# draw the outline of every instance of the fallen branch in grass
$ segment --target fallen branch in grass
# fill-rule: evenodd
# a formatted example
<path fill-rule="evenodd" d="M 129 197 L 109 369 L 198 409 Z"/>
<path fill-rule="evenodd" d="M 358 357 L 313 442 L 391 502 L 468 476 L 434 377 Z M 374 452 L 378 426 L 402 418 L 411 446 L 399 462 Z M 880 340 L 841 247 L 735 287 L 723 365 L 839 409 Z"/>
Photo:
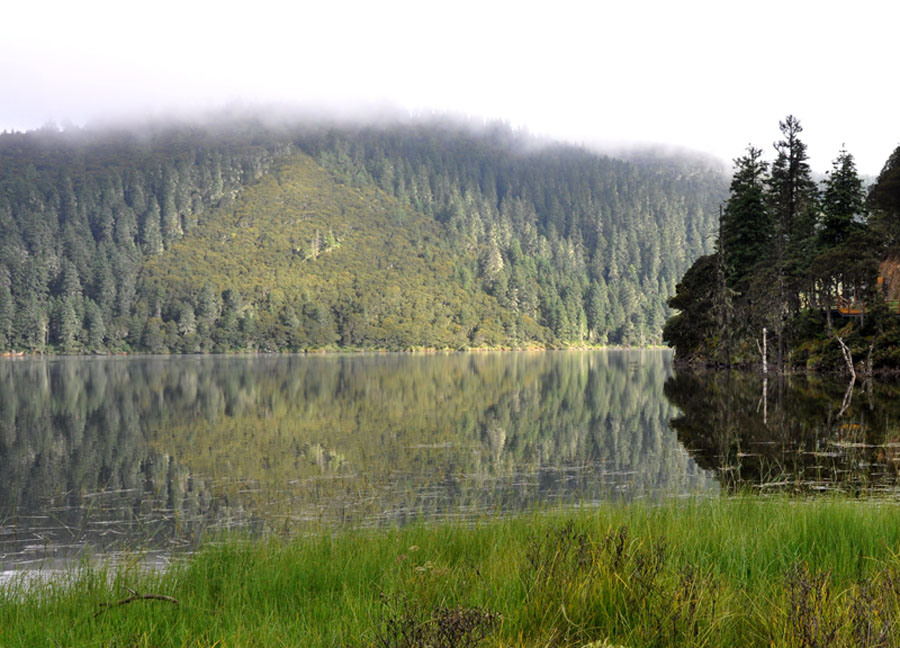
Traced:
<path fill-rule="evenodd" d="M 101 609 L 93 616 L 96 618 L 111 608 L 122 606 L 140 600 L 158 600 L 168 602 L 176 605 L 180 604 L 178 600 L 173 597 L 159 594 L 154 594 L 150 593 L 144 594 L 140 594 L 131 588 L 125 587 L 132 595 L 126 598 L 113 603 L 101 603 Z"/>

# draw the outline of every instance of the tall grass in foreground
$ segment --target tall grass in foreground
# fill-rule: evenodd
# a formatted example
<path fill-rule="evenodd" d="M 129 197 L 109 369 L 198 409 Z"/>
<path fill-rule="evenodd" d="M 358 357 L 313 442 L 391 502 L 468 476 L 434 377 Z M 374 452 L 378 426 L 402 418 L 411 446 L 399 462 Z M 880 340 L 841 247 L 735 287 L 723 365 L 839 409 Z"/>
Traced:
<path fill-rule="evenodd" d="M 900 646 L 900 506 L 887 501 L 740 498 L 609 505 L 575 511 L 549 512 L 471 524 L 451 524 L 255 540 L 227 537 L 164 572 L 143 572 L 137 565 L 110 571 L 85 566 L 63 582 L 6 585 L 0 593 L 0 646 L 196 647 L 375 646 L 380 648 L 506 646 Z M 177 600 L 134 598 L 148 593 Z"/>

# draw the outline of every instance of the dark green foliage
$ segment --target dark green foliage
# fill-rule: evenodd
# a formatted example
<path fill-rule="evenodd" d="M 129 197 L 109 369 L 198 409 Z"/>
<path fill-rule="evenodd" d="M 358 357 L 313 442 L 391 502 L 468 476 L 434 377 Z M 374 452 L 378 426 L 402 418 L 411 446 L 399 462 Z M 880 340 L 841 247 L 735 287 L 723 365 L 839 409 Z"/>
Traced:
<path fill-rule="evenodd" d="M 184 126 L 101 133 L 79 131 L 0 135 L 0 259 L 14 314 L 0 293 L 0 343 L 6 349 L 44 352 L 293 350 L 342 346 L 387 348 L 656 343 L 677 277 L 698 254 L 709 251 L 715 208 L 723 189 L 720 173 L 695 160 L 647 158 L 626 163 L 565 145 L 541 147 L 501 126 L 477 133 L 459 125 L 436 123 L 365 129 L 303 126 L 268 128 L 249 121 L 206 128 Z M 298 150 L 306 151 L 332 174 L 302 162 L 304 180 L 292 175 Z M 225 305 L 223 292 L 240 291 L 241 304 Z M 264 181 L 251 197 L 246 190 Z M 276 162 L 280 180 L 272 183 Z"/>
<path fill-rule="evenodd" d="M 275 145 L 253 143 L 249 135 L 236 129 L 227 136 L 172 128 L 142 132 L 64 132 L 7 133 L 0 136 L 0 266 L 3 270 L 0 292 L 0 343 L 5 349 L 33 351 L 55 350 L 63 352 L 150 348 L 143 343 L 147 319 L 136 310 L 136 281 L 145 255 L 159 254 L 205 211 L 259 176 L 271 162 Z M 152 329 L 147 337 L 157 349 L 163 348 Z M 15 314 L 7 321 L 9 306 L 6 300 L 11 297 Z M 132 326 L 129 321 L 136 316 L 145 318 Z"/>
<path fill-rule="evenodd" d="M 765 183 L 768 166 L 762 159 L 762 150 L 749 146 L 746 155 L 735 160 L 735 169 L 730 188 L 730 197 L 724 210 L 720 234 L 720 244 L 723 251 L 727 284 L 738 293 L 747 291 L 750 276 L 756 265 L 769 259 L 773 234 L 772 223 L 765 199 Z"/>
<path fill-rule="evenodd" d="M 852 155 L 842 148 L 838 157 L 833 163 L 833 169 L 825 180 L 822 201 L 822 215 L 819 236 L 823 247 L 829 247 L 845 243 L 854 229 L 859 227 L 865 222 L 865 194 L 862 181 L 858 176 Z"/>
<path fill-rule="evenodd" d="M 720 334 L 720 326 L 715 317 L 715 305 L 716 295 L 719 290 L 719 255 L 708 255 L 700 258 L 689 269 L 676 287 L 676 293 L 668 302 L 669 306 L 680 311 L 666 322 L 663 331 L 663 340 L 676 349 L 679 359 L 688 362 L 713 358 L 712 344 L 715 337 Z"/>
<path fill-rule="evenodd" d="M 70 353 L 76 351 L 76 338 L 80 332 L 79 324 L 80 320 L 75 308 L 75 297 L 66 297 L 55 302 L 51 312 L 50 331 L 51 341 L 64 352 Z"/>
<path fill-rule="evenodd" d="M 776 231 L 775 250 L 781 249 L 782 259 L 776 258 L 776 262 L 799 266 L 802 271 L 803 249 L 812 235 L 818 207 L 818 191 L 812 176 L 805 144 L 799 136 L 803 129 L 796 117 L 789 115 L 784 122 L 778 122 L 783 139 L 775 143 L 776 157 L 771 167 L 771 172 L 768 178 L 768 197 Z"/>
<path fill-rule="evenodd" d="M 888 244 L 895 244 L 900 242 L 900 145 L 889 158 L 870 191 L 867 200 L 868 207 L 875 212 L 879 229 L 885 237 Z"/>
<path fill-rule="evenodd" d="M 821 200 L 807 162 L 806 147 L 799 137 L 802 129 L 797 119 L 791 116 L 779 124 L 783 138 L 775 144 L 776 156 L 769 173 L 758 149 L 750 147 L 746 156 L 737 159 L 729 198 L 722 215 L 718 246 L 722 258 L 718 283 L 709 261 L 701 257 L 679 286 L 679 294 L 668 304 L 683 311 L 668 321 L 663 334 L 683 362 L 714 364 L 761 364 L 761 342 L 764 330 L 771 334 L 767 361 L 780 370 L 791 364 L 804 367 L 815 361 L 809 351 L 819 343 L 813 338 L 823 336 L 835 342 L 835 318 L 848 315 L 857 316 L 859 327 L 853 327 L 852 355 L 878 347 L 892 316 L 884 305 L 889 287 L 875 281 L 880 272 L 885 272 L 885 252 L 893 239 L 891 214 L 892 169 L 899 164 L 900 154 L 892 156 L 866 201 L 852 155 L 842 148 L 825 182 Z M 841 354 L 836 363 L 817 364 L 818 368 L 849 368 Z M 883 369 L 893 366 L 888 354 L 880 354 Z M 868 219 L 867 204 L 875 216 Z M 819 322 L 818 328 L 806 325 L 813 321 Z"/>
<path fill-rule="evenodd" d="M 105 347 L 106 339 L 106 328 L 102 311 L 93 300 L 87 299 L 85 302 L 85 312 L 84 319 L 86 332 L 85 347 L 91 350 L 100 350 Z"/>
<path fill-rule="evenodd" d="M 0 351 L 6 351 L 10 349 L 13 341 L 13 325 L 15 314 L 15 306 L 8 285 L 0 283 Z"/>
<path fill-rule="evenodd" d="M 778 122 L 783 139 L 775 143 L 776 157 L 773 162 L 768 180 L 768 201 L 775 228 L 772 257 L 776 273 L 775 298 L 777 305 L 766 322 L 775 334 L 775 360 L 779 367 L 784 366 L 787 342 L 784 335 L 785 318 L 799 310 L 801 302 L 799 293 L 805 288 L 804 277 L 815 254 L 815 228 L 818 206 L 818 192 L 809 167 L 805 143 L 799 137 L 803 129 L 798 120 L 791 114 L 782 122 Z"/>
<path fill-rule="evenodd" d="M 507 325 L 507 337 L 526 340 L 537 324 L 549 332 L 530 339 L 540 341 L 647 344 L 660 341 L 659 333 L 676 278 L 692 258 L 711 249 L 707 235 L 714 225 L 716 198 L 722 190 L 719 174 L 694 161 L 652 159 L 629 162 L 602 157 L 585 150 L 560 146 L 535 147 L 502 127 L 478 133 L 447 124 L 314 134 L 298 138 L 299 145 L 347 183 L 373 182 L 413 210 L 432 216 L 445 226 L 451 251 L 460 257 L 456 276 L 466 291 L 474 281 L 516 319 Z"/>

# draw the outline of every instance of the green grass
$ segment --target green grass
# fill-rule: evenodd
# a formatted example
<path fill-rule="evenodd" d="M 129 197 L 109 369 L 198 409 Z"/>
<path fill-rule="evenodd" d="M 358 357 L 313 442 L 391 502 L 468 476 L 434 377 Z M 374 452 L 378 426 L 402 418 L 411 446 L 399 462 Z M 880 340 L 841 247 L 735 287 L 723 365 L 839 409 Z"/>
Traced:
<path fill-rule="evenodd" d="M 166 572 L 146 573 L 135 565 L 112 571 L 85 566 L 65 581 L 41 585 L 8 584 L 0 592 L 0 646 L 204 647 L 285 646 L 430 646 L 437 648 L 456 646 L 900 646 L 900 566 L 900 510 L 895 503 L 869 500 L 740 498 L 609 505 L 577 511 L 547 512 L 474 524 L 416 526 L 399 529 L 348 531 L 304 537 L 251 540 L 231 537 L 209 546 Z M 133 593 L 169 595 L 179 601 L 141 600 L 105 608 Z"/>

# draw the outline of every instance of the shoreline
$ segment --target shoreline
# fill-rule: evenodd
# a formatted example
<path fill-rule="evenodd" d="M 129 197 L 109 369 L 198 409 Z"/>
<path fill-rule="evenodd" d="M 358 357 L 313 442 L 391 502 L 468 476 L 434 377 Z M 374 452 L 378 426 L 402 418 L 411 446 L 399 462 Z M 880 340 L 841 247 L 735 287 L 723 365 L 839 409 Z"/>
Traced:
<path fill-rule="evenodd" d="M 390 354 L 405 355 L 442 355 L 494 353 L 523 353 L 571 351 L 672 351 L 671 348 L 661 345 L 637 346 L 602 345 L 583 345 L 579 346 L 538 346 L 516 347 L 478 347 L 462 349 L 418 348 L 404 350 L 372 348 L 347 348 L 319 349 L 299 351 L 269 351 L 249 350 L 202 353 L 165 353 L 139 352 L 77 353 L 68 354 L 58 353 L 44 353 L 6 352 L 0 353 L 0 359 L 35 359 L 129 357 L 139 358 L 144 357 L 170 358 L 187 357 L 227 357 L 260 356 L 272 357 L 283 356 L 363 355 L 386 355 Z"/>
<path fill-rule="evenodd" d="M 36 645 L 101 646 L 407 646 L 439 644 L 402 643 L 390 632 L 428 632 L 437 627 L 470 633 L 456 636 L 456 645 L 536 648 L 540 646 L 768 646 L 855 645 L 863 619 L 853 613 L 862 605 L 873 630 L 899 638 L 900 593 L 891 585 L 900 574 L 900 526 L 896 525 L 897 501 L 889 499 L 739 497 L 603 504 L 589 509 L 551 510 L 473 523 L 445 523 L 373 530 L 348 530 L 290 537 L 221 536 L 163 572 L 144 572 L 133 562 L 112 570 L 87 565 L 62 584 L 0 585 L 0 644 L 12 648 Z M 810 614 L 823 634 L 808 635 Z"/>

